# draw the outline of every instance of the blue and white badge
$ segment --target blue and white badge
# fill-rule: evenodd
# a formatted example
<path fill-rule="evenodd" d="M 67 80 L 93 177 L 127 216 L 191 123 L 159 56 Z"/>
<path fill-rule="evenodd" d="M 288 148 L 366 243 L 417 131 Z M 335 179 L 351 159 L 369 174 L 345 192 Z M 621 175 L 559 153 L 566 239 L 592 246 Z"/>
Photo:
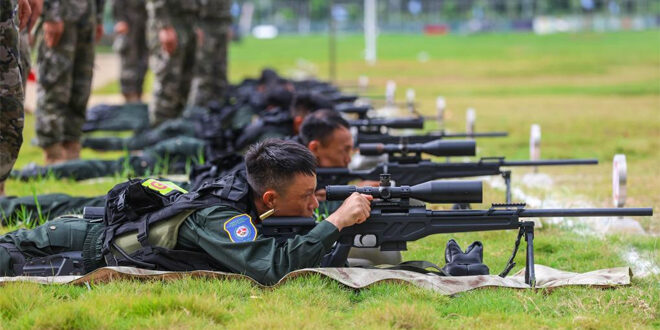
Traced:
<path fill-rule="evenodd" d="M 253 224 L 250 216 L 246 214 L 241 214 L 231 218 L 224 223 L 224 230 L 228 233 L 229 237 L 232 242 L 240 242 L 255 241 L 257 233 L 256 228 Z"/>

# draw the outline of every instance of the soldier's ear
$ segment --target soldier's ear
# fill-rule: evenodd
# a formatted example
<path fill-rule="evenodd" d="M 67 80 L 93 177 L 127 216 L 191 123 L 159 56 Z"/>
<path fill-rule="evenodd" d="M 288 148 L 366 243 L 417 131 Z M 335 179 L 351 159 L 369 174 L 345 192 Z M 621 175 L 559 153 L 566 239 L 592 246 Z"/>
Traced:
<path fill-rule="evenodd" d="M 295 116 L 293 119 L 293 123 L 294 133 L 297 134 L 300 132 L 300 128 L 304 119 L 304 117 L 300 116 Z"/>
<path fill-rule="evenodd" d="M 262 196 L 262 200 L 265 205 L 269 208 L 271 209 L 275 208 L 279 195 L 277 193 L 274 189 L 268 189 Z"/>
<path fill-rule="evenodd" d="M 308 149 L 316 156 L 319 149 L 320 145 L 319 141 L 315 140 L 313 140 L 308 143 Z"/>

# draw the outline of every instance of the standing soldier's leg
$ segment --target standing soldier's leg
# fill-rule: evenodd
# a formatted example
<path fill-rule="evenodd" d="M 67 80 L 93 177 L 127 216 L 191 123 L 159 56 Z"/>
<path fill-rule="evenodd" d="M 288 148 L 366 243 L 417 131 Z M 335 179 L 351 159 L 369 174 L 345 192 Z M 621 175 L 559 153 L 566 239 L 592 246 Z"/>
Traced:
<path fill-rule="evenodd" d="M 229 25 L 222 21 L 204 20 L 197 25 L 201 32 L 202 36 L 202 41 L 198 46 L 196 57 L 197 62 L 191 95 L 193 105 L 204 107 L 211 101 L 220 99 L 223 95 L 227 86 L 227 42 Z"/>
<path fill-rule="evenodd" d="M 177 47 L 173 53 L 169 54 L 162 49 L 158 36 L 159 30 L 151 22 L 149 28 L 149 40 L 151 56 L 150 64 L 155 76 L 153 91 L 153 98 L 149 107 L 150 122 L 154 127 L 166 120 L 179 117 L 183 110 L 189 92 L 192 73 L 192 65 L 194 65 L 195 39 L 194 32 L 189 23 L 179 22 L 175 27 L 177 38 Z"/>
<path fill-rule="evenodd" d="M 21 69 L 22 75 L 22 81 L 23 89 L 25 92 L 28 76 L 31 69 L 31 53 L 29 41 L 29 34 L 27 29 L 20 32 L 20 39 L 19 46 L 20 60 L 19 64 Z"/>
<path fill-rule="evenodd" d="M 146 26 L 147 16 L 146 7 L 143 1 L 133 1 L 123 16 L 130 29 L 126 34 L 118 36 L 116 42 L 117 47 L 116 51 L 120 54 L 121 66 L 120 78 L 121 90 L 127 103 L 136 103 L 141 101 L 143 89 L 144 79 L 148 66 L 148 60 L 149 56 L 146 37 Z"/>
<path fill-rule="evenodd" d="M 36 132 L 38 145 L 44 149 L 46 164 L 52 164 L 64 161 L 66 156 L 63 144 L 69 120 L 76 120 L 69 117 L 73 86 L 73 69 L 78 33 L 77 24 L 65 22 L 63 32 L 59 43 L 50 49 L 42 39 L 39 48 L 39 53 L 37 58 L 38 66 L 38 76 L 36 122 Z"/>
<path fill-rule="evenodd" d="M 0 0 L 0 195 L 4 195 L 4 182 L 8 176 L 16 160 L 22 141 L 22 133 L 24 121 L 23 104 L 23 92 L 21 76 L 19 65 L 19 43 L 17 26 L 12 16 L 13 9 L 10 1 Z"/>
<path fill-rule="evenodd" d="M 73 78 L 71 95 L 67 111 L 63 137 L 63 145 L 65 152 L 65 156 L 67 160 L 74 160 L 79 158 L 81 146 L 80 139 L 82 135 L 82 126 L 85 121 L 85 116 L 87 105 L 91 91 L 95 53 L 95 37 L 96 25 L 92 23 L 81 26 L 79 25 L 72 70 L 72 78 Z"/>
<path fill-rule="evenodd" d="M 227 56 L 228 32 L 231 24 L 230 9 L 231 1 L 225 0 L 208 0 L 203 3 L 200 8 L 200 17 L 197 24 L 201 36 L 196 55 L 196 65 L 195 76 L 191 93 L 191 104 L 197 106 L 206 107 L 209 101 L 217 100 L 223 96 L 227 87 Z"/>

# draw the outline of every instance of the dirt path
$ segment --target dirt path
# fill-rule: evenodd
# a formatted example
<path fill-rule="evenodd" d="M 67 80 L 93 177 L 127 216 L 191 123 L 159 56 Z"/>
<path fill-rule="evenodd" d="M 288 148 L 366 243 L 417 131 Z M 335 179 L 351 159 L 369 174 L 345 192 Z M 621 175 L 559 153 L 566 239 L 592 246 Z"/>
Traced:
<path fill-rule="evenodd" d="M 118 55 L 105 53 L 96 55 L 92 85 L 93 90 L 104 86 L 119 79 L 119 73 L 120 65 Z M 36 106 L 37 93 L 36 92 L 37 86 L 36 82 L 28 82 L 26 90 L 26 98 L 25 107 L 27 112 L 33 113 Z M 121 95 L 92 95 L 88 104 L 105 103 L 119 103 L 123 102 Z M 36 71 L 36 67 L 32 69 Z"/>

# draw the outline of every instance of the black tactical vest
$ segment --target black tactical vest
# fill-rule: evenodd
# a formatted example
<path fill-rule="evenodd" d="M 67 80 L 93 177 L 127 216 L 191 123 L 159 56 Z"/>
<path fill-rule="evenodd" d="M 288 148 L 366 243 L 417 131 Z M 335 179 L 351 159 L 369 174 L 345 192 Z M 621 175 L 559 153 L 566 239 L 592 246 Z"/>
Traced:
<path fill-rule="evenodd" d="M 136 266 L 149 269 L 179 271 L 202 270 L 227 270 L 205 253 L 197 251 L 177 250 L 173 245 L 165 247 L 156 243 L 149 239 L 150 232 L 169 221 L 176 220 L 181 224 L 187 216 L 198 210 L 212 206 L 225 205 L 254 216 L 256 212 L 250 200 L 251 194 L 244 171 L 236 171 L 213 182 L 204 184 L 197 190 L 188 192 L 169 182 L 150 179 L 132 180 L 115 186 L 107 195 L 104 222 L 106 226 L 102 252 L 109 266 Z M 137 248 L 126 252 L 117 241 L 128 240 L 138 241 Z"/>

